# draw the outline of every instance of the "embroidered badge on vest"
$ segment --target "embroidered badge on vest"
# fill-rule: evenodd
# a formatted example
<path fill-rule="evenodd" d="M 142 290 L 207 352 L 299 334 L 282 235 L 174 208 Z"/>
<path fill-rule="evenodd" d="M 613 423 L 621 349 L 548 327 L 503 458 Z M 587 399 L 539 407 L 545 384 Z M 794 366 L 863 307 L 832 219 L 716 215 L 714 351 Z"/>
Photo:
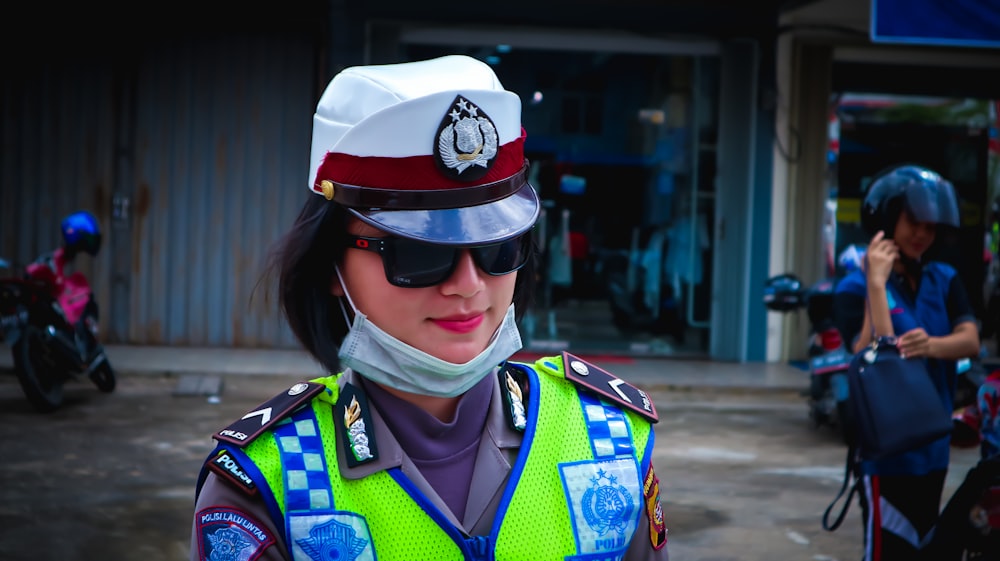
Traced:
<path fill-rule="evenodd" d="M 304 382 L 293 385 L 286 391 L 272 398 L 255 409 L 247 413 L 243 417 L 217 433 L 214 438 L 219 441 L 230 443 L 242 448 L 251 442 L 268 428 L 294 411 L 300 406 L 308 402 L 313 397 L 325 389 L 324 385 L 312 382 Z"/>
<path fill-rule="evenodd" d="M 257 487 L 255 483 L 232 454 L 225 450 L 220 450 L 216 456 L 207 462 L 207 467 L 223 479 L 232 483 L 251 496 L 257 493 Z"/>
<path fill-rule="evenodd" d="M 643 494 L 645 505 L 645 510 L 649 523 L 651 544 L 654 550 L 660 550 L 667 544 L 667 531 L 660 500 L 659 485 L 659 481 L 654 472 L 652 465 L 650 465 L 645 476 L 643 486 Z"/>
<path fill-rule="evenodd" d="M 463 181 L 472 181 L 482 178 L 493 164 L 498 151 L 499 137 L 495 125 L 489 116 L 473 103 L 461 96 L 457 96 L 453 102 L 449 112 L 442 119 L 434 149 L 434 155 L 440 171 L 448 178 Z"/>
<path fill-rule="evenodd" d="M 559 465 L 570 512 L 579 553 L 586 556 L 600 554 L 602 559 L 616 558 L 626 550 L 635 531 L 638 518 L 636 510 L 641 499 L 641 485 L 636 462 L 632 459 L 619 458 L 613 460 Z"/>
<path fill-rule="evenodd" d="M 360 538 L 352 527 L 335 520 L 331 520 L 324 524 L 313 527 L 309 532 L 309 537 L 304 539 L 297 539 L 295 543 L 307 553 L 311 559 L 318 560 L 333 559 L 351 561 L 357 559 L 367 546 L 370 540 Z"/>
<path fill-rule="evenodd" d="M 618 484 L 615 476 L 601 472 L 592 481 L 592 485 L 584 493 L 582 507 L 585 519 L 589 525 L 603 535 L 613 530 L 619 534 L 625 533 L 635 505 L 631 502 L 631 496 L 626 488 Z"/>
<path fill-rule="evenodd" d="M 237 510 L 226 508 L 207 508 L 196 513 L 196 531 L 199 547 L 199 559 L 204 560 L 221 561 L 257 559 L 266 548 L 275 543 L 275 537 L 253 518 Z"/>
<path fill-rule="evenodd" d="M 334 418 L 339 433 L 344 435 L 347 452 L 346 457 L 347 465 L 352 468 L 367 462 L 377 459 L 378 455 L 377 447 L 372 429 L 374 427 L 371 417 L 369 405 L 366 396 L 363 391 L 347 383 L 341 391 L 334 412 Z"/>
<path fill-rule="evenodd" d="M 357 561 L 373 561 L 377 559 L 369 527 L 364 517 L 348 512 L 339 512 L 335 514 L 315 514 L 290 512 L 288 516 L 288 527 L 289 541 L 293 559 L 299 559 Z"/>
<path fill-rule="evenodd" d="M 658 423 L 658 416 L 653 403 L 646 392 L 641 390 L 595 365 L 587 362 L 567 352 L 562 352 L 562 358 L 566 379 L 580 386 L 590 390 L 608 399 L 612 402 L 632 410 L 653 423 Z"/>
<path fill-rule="evenodd" d="M 526 426 L 526 411 L 524 403 L 527 397 L 525 393 L 528 387 L 523 377 L 523 372 L 509 365 L 505 368 L 501 369 L 498 373 L 500 380 L 501 387 L 507 390 L 502 393 L 506 406 L 504 410 L 508 425 L 513 429 L 524 433 Z"/>

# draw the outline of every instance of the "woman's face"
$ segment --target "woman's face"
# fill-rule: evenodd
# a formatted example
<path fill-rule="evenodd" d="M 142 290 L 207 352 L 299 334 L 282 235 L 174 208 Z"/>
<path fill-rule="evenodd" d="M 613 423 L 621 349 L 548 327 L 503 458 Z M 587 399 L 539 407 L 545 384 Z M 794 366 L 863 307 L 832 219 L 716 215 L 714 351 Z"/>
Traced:
<path fill-rule="evenodd" d="M 919 222 L 904 210 L 899 216 L 893 238 L 901 253 L 912 259 L 918 260 L 933 243 L 935 239 L 937 224 L 932 222 Z"/>
<path fill-rule="evenodd" d="M 380 328 L 403 342 L 440 359 L 457 364 L 468 362 L 484 350 L 503 319 L 512 301 L 517 272 L 500 276 L 490 276 L 476 266 L 468 251 L 464 251 L 458 264 L 449 278 L 437 285 L 421 288 L 405 288 L 392 285 L 386 279 L 381 256 L 374 252 L 347 248 L 340 266 L 340 272 L 354 306 Z M 347 232 L 358 236 L 383 237 L 385 233 L 358 220 L 351 220 Z M 343 297 L 343 289 L 335 276 L 331 290 L 334 295 Z"/>

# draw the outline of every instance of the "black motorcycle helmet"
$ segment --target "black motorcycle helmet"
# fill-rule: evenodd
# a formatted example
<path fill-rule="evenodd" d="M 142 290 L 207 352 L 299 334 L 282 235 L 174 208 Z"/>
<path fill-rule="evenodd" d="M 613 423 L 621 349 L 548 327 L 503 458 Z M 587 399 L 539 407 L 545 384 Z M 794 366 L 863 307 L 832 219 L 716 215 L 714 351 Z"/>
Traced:
<path fill-rule="evenodd" d="M 823 279 L 812 286 L 806 291 L 805 300 L 805 306 L 810 323 L 815 327 L 824 326 L 830 322 L 834 316 L 833 309 L 833 302 L 835 290 L 835 284 L 833 280 L 827 279 Z"/>
<path fill-rule="evenodd" d="M 804 304 L 805 292 L 802 281 L 793 274 L 787 273 L 768 278 L 765 283 L 764 288 L 763 302 L 769 310 L 783 312 L 791 311 L 799 308 Z"/>
<path fill-rule="evenodd" d="M 953 185 L 936 172 L 928 168 L 917 165 L 907 164 L 889 168 L 878 175 L 869 187 L 861 209 L 861 221 L 862 227 L 868 236 L 873 236 L 880 230 L 884 231 L 886 238 L 892 238 L 900 214 L 904 209 L 916 220 L 922 222 L 932 222 L 939 225 L 957 229 L 959 225 L 959 216 L 957 200 Z"/>

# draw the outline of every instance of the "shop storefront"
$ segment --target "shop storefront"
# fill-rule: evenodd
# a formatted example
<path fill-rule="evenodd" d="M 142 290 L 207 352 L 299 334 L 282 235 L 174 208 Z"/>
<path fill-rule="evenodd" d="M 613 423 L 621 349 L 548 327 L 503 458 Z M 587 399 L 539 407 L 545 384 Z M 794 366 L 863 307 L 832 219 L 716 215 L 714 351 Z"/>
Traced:
<path fill-rule="evenodd" d="M 772 218 L 772 273 L 794 271 L 809 282 L 844 274 L 836 259 L 848 244 L 867 244 L 859 224 L 859 210 L 868 184 L 880 170 L 898 163 L 917 163 L 937 170 L 956 184 L 963 221 L 958 235 L 940 257 L 958 268 L 979 318 L 984 318 L 988 265 L 985 261 L 984 235 L 989 227 L 989 201 L 1000 189 L 995 138 L 998 128 L 996 105 L 1000 92 L 987 77 L 1000 72 L 1000 7 L 958 2 L 944 14 L 934 15 L 938 7 L 925 2 L 903 3 L 892 0 L 845 2 L 819 1 L 784 14 L 778 52 L 778 94 L 789 98 L 787 111 L 776 114 L 776 142 L 783 150 L 775 150 L 775 200 L 792 197 L 797 203 L 786 208 L 776 202 Z M 768 319 L 768 361 L 801 356 L 808 327 L 805 317 L 771 315 Z M 974 25 L 959 21 L 977 11 Z M 796 232 L 795 240 L 788 242 L 788 231 Z"/>
<path fill-rule="evenodd" d="M 542 254 L 539 291 L 534 310 L 521 325 L 528 349 L 544 352 L 568 347 L 587 353 L 674 356 L 707 356 L 710 333 L 715 183 L 719 96 L 719 48 L 710 42 L 684 44 L 647 42 L 641 45 L 618 44 L 613 50 L 595 51 L 585 43 L 562 42 L 550 48 L 533 47 L 532 36 L 512 36 L 518 44 L 462 44 L 443 43 L 437 33 L 404 35 L 406 58 L 421 59 L 459 51 L 490 61 L 506 88 L 521 94 L 532 182 L 543 198 L 543 214 L 537 231 Z"/>
<path fill-rule="evenodd" d="M 77 207 L 92 210 L 108 227 L 105 255 L 88 270 L 106 310 L 109 343 L 288 348 L 297 345 L 277 313 L 255 289 L 270 244 L 295 216 L 314 103 L 331 76 L 347 65 L 398 62 L 460 51 L 490 62 L 505 86 L 521 95 L 532 178 L 546 204 L 539 231 L 543 260 L 534 310 L 522 324 L 527 347 L 542 352 L 569 347 L 584 353 L 695 357 L 732 361 L 778 361 L 800 355 L 808 326 L 804 317 L 770 315 L 761 303 L 764 281 L 772 275 L 793 270 L 809 283 L 828 274 L 829 254 L 847 238 L 832 238 L 825 219 L 835 202 L 834 235 L 850 232 L 849 208 L 875 164 L 850 147 L 880 142 L 891 129 L 912 139 L 927 138 L 884 123 L 839 120 L 837 160 L 829 160 L 831 116 L 844 117 L 833 106 L 854 96 L 903 95 L 979 102 L 1000 99 L 992 78 L 1000 69 L 1000 50 L 994 45 L 895 43 L 873 37 L 871 0 L 784 2 L 589 2 L 566 8 L 518 1 L 498 6 L 407 2 L 353 3 L 312 0 L 280 12 L 264 13 L 182 3 L 157 20 L 158 28 L 121 30 L 89 13 L 71 22 L 45 21 L 46 33 L 6 51 L 35 54 L 15 59 L 3 91 L 2 128 L 9 147 L 2 160 L 0 254 L 18 262 L 52 247 L 56 232 L 38 224 Z M 982 231 L 987 198 L 997 194 L 996 174 L 956 153 L 956 159 L 938 163 L 960 172 Z M 45 36 L 82 27 L 90 30 L 90 40 L 67 54 Z M 995 123 L 981 130 L 960 120 L 959 144 L 982 156 L 980 133 L 995 134 Z M 930 157 L 948 153 L 934 134 L 919 146 Z"/>

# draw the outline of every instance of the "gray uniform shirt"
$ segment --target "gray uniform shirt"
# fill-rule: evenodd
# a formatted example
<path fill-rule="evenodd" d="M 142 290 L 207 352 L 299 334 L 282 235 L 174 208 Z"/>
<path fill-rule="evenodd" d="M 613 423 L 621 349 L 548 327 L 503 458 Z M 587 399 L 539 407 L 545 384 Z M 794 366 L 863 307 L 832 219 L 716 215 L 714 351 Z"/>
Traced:
<path fill-rule="evenodd" d="M 344 439 L 338 439 L 337 466 L 344 479 L 359 479 L 384 470 L 398 467 L 458 529 L 468 535 L 488 535 L 522 441 L 522 434 L 508 426 L 504 411 L 504 404 L 497 376 L 489 376 L 495 385 L 491 394 L 488 412 L 480 440 L 464 515 L 460 521 L 417 469 L 387 425 L 377 408 L 370 408 L 379 455 L 376 460 L 350 468 L 345 460 Z M 254 522 L 276 539 L 257 559 L 261 561 L 291 561 L 283 539 L 283 532 L 274 526 L 267 508 L 259 494 L 251 496 L 213 473 L 209 473 L 197 499 L 195 513 L 211 507 L 220 507 L 234 511 Z M 655 551 L 651 546 L 649 522 L 644 510 L 624 560 L 629 561 L 668 560 L 667 546 Z M 193 527 L 190 557 L 191 561 L 202 561 L 200 535 L 196 516 Z M 337 382 L 342 389 L 347 383 L 359 388 L 361 382 L 357 374 L 347 369 Z"/>

